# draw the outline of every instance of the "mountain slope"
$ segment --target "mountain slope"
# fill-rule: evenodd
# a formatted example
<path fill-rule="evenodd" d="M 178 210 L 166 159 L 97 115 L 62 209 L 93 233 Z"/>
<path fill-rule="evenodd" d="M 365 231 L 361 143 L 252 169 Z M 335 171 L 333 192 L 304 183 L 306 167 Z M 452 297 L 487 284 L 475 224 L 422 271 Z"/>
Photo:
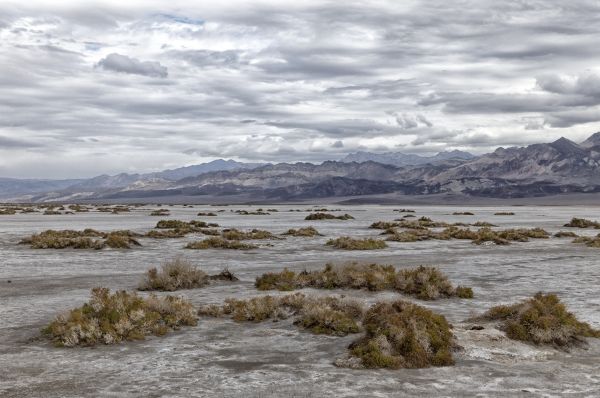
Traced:
<path fill-rule="evenodd" d="M 452 159 L 460 159 L 467 160 L 475 157 L 471 153 L 455 150 L 454 151 L 444 152 L 439 152 L 438 154 L 429 157 L 412 154 L 405 154 L 401 152 L 374 153 L 370 152 L 358 152 L 349 154 L 340 161 L 344 162 L 358 162 L 358 163 L 370 161 L 398 166 L 407 166 L 420 165 Z"/>

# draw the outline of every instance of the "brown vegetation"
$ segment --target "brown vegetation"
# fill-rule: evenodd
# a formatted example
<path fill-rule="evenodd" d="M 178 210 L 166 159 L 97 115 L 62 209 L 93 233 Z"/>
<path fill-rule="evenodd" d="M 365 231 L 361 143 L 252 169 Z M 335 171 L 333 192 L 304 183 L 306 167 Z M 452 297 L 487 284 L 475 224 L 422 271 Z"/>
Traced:
<path fill-rule="evenodd" d="M 331 246 L 337 249 L 350 250 L 372 250 L 383 249 L 387 247 L 385 241 L 379 239 L 367 238 L 359 239 L 346 236 L 345 237 L 341 237 L 327 241 L 325 245 Z"/>
<path fill-rule="evenodd" d="M 327 264 L 323 270 L 296 272 L 286 269 L 278 273 L 266 273 L 256 279 L 255 285 L 258 290 L 275 290 L 288 291 L 308 287 L 320 289 L 364 289 L 372 291 L 393 290 L 425 300 L 432 300 L 444 297 L 451 297 L 472 298 L 473 294 L 471 288 L 461 287 L 454 288 L 445 275 L 435 268 L 422 266 L 411 269 L 396 270 L 393 266 L 389 265 L 348 263 L 343 265 Z"/>
<path fill-rule="evenodd" d="M 238 241 L 232 241 L 218 237 L 211 237 L 205 239 L 201 241 L 192 242 L 188 243 L 185 247 L 187 249 L 209 249 L 213 248 L 222 249 L 247 250 L 254 249 L 258 248 L 258 246 L 250 244 L 245 244 Z"/>
<path fill-rule="evenodd" d="M 169 330 L 175 330 L 183 326 L 192 326 L 197 324 L 197 318 L 196 313 L 191 303 L 181 298 L 172 296 L 158 297 L 152 295 L 146 298 L 141 297 L 133 293 L 119 291 L 111 294 L 108 288 L 96 288 L 92 290 L 90 301 L 79 308 L 73 309 L 67 314 L 59 316 L 45 328 L 41 331 L 58 346 L 70 347 L 79 345 L 88 346 L 99 344 L 113 344 L 128 340 L 142 340 L 148 335 L 164 336 Z"/>
<path fill-rule="evenodd" d="M 363 319 L 363 326 L 365 330 L 365 336 L 354 342 L 349 346 L 350 356 L 359 359 L 359 363 L 353 367 L 376 368 L 423 368 L 433 366 L 448 366 L 454 364 L 452 353 L 454 345 L 451 327 L 443 315 L 437 314 L 423 307 L 407 302 L 399 300 L 391 303 L 384 302 L 376 304 L 368 310 Z M 338 365 L 345 366 L 344 361 L 337 361 Z M 348 363 L 353 364 L 350 359 Z"/>
<path fill-rule="evenodd" d="M 318 213 L 312 213 L 306 216 L 304 220 L 350 220 L 355 218 L 349 214 L 345 214 L 338 216 L 328 213 L 316 212 Z"/>
<path fill-rule="evenodd" d="M 324 334 L 342 336 L 352 333 L 358 333 L 360 329 L 358 323 L 364 312 L 362 305 L 354 300 L 335 297 L 308 297 L 299 293 L 275 297 L 267 295 L 244 300 L 232 299 L 227 299 L 223 306 L 208 305 L 200 308 L 199 315 L 212 316 L 228 316 L 238 322 L 248 321 L 253 322 L 260 322 L 271 319 L 278 320 L 295 317 L 294 324 L 317 334 Z"/>
<path fill-rule="evenodd" d="M 309 227 L 305 227 L 297 229 L 290 229 L 284 233 L 282 234 L 285 235 L 289 235 L 297 237 L 307 237 L 322 236 L 314 227 L 310 226 Z"/>
<path fill-rule="evenodd" d="M 531 342 L 535 344 L 543 344 L 561 347 L 566 347 L 583 342 L 583 337 L 593 337 L 600 338 L 600 330 L 593 329 L 589 324 L 579 321 L 573 314 L 569 312 L 556 295 L 552 294 L 544 294 L 539 292 L 534 297 L 513 305 L 502 305 L 493 307 L 476 319 L 496 321 L 500 321 L 502 330 L 506 332 L 507 336 L 512 339 Z"/>

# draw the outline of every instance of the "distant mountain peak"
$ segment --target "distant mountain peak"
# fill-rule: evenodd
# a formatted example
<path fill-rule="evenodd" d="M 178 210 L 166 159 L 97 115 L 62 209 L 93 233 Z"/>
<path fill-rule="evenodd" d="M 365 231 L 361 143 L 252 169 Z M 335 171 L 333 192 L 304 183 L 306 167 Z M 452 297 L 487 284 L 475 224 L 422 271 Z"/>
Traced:
<path fill-rule="evenodd" d="M 593 134 L 580 144 L 580 146 L 586 148 L 590 148 L 596 146 L 600 146 L 600 132 L 597 132 Z"/>
<path fill-rule="evenodd" d="M 397 166 L 413 166 L 420 165 L 453 159 L 457 159 L 468 160 L 474 158 L 474 155 L 460 150 L 454 150 L 450 151 L 442 151 L 433 156 L 424 156 L 413 154 L 408 154 L 400 152 L 394 152 L 376 153 L 364 151 L 360 151 L 349 154 L 340 161 L 342 162 L 354 162 L 361 163 L 369 161 L 385 164 L 389 164 Z"/>

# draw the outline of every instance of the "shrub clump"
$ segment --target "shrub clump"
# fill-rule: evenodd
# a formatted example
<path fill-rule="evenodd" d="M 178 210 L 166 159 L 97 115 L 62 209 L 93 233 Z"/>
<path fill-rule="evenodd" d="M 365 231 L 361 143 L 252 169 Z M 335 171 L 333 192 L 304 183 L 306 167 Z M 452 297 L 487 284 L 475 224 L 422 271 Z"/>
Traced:
<path fill-rule="evenodd" d="M 573 217 L 569 223 L 563 225 L 566 227 L 581 228 L 589 228 L 600 229 L 600 222 L 589 220 L 586 219 Z"/>
<path fill-rule="evenodd" d="M 333 219 L 342 220 L 350 220 L 355 218 L 349 214 L 345 214 L 337 216 L 333 214 L 328 213 L 316 212 L 317 213 L 312 213 L 306 216 L 304 220 L 335 220 Z"/>
<path fill-rule="evenodd" d="M 474 213 L 466 211 L 464 212 L 453 212 L 453 215 L 474 215 Z"/>
<path fill-rule="evenodd" d="M 185 247 L 187 249 L 208 249 L 212 248 L 223 249 L 248 250 L 258 248 L 258 246 L 250 244 L 245 244 L 238 241 L 233 241 L 229 240 L 219 237 L 211 237 L 205 239 L 201 241 L 192 242 L 188 243 Z"/>
<path fill-rule="evenodd" d="M 371 368 L 423 368 L 433 366 L 448 366 L 454 364 L 452 353 L 454 346 L 453 336 L 450 325 L 443 315 L 437 314 L 423 307 L 407 302 L 399 300 L 391 303 L 377 303 L 366 312 L 363 321 L 365 336 L 349 345 L 350 356 L 360 360 L 358 367 Z M 338 365 L 344 366 L 343 361 L 337 361 Z"/>
<path fill-rule="evenodd" d="M 238 322 L 248 321 L 253 322 L 260 322 L 271 319 L 280 320 L 295 317 L 294 324 L 315 334 L 324 334 L 342 336 L 352 333 L 358 333 L 360 329 L 358 323 L 364 312 L 362 305 L 356 301 L 349 299 L 334 297 L 308 297 L 299 293 L 276 297 L 267 295 L 244 300 L 232 299 L 225 300 L 225 304 L 221 306 L 211 305 L 200 308 L 199 314 L 207 316 L 228 316 Z"/>
<path fill-rule="evenodd" d="M 172 229 L 189 230 L 190 232 L 194 232 L 201 228 L 218 227 L 218 224 L 212 223 L 207 223 L 203 221 L 193 220 L 188 222 L 179 220 L 160 220 L 157 224 L 155 228 L 158 229 Z"/>
<path fill-rule="evenodd" d="M 209 276 L 204 272 L 200 270 L 184 259 L 178 258 L 163 264 L 159 272 L 155 267 L 148 270 L 146 275 L 139 285 L 137 290 L 150 290 L 173 291 L 181 289 L 186 289 L 199 288 L 205 286 L 209 283 Z"/>
<path fill-rule="evenodd" d="M 170 211 L 167 209 L 157 209 L 159 210 L 155 210 L 150 213 L 150 216 L 168 216 L 170 215 Z"/>
<path fill-rule="evenodd" d="M 387 244 L 383 240 L 370 238 L 358 239 L 345 236 L 327 241 L 325 245 L 331 246 L 337 249 L 350 250 L 374 250 L 386 248 Z"/>
<path fill-rule="evenodd" d="M 91 346 L 97 344 L 113 344 L 129 340 L 142 340 L 148 335 L 163 336 L 170 330 L 175 330 L 183 326 L 192 326 L 197 324 L 197 316 L 192 304 L 182 298 L 170 296 L 161 297 L 151 296 L 144 298 L 132 293 L 121 291 L 111 294 L 108 288 L 93 288 L 90 301 L 79 308 L 73 309 L 67 314 L 59 316 L 41 331 L 58 346 L 72 347 L 80 345 L 85 346 Z"/>
<path fill-rule="evenodd" d="M 196 214 L 198 215 L 196 216 L 217 216 L 217 214 L 213 212 L 200 212 Z"/>
<path fill-rule="evenodd" d="M 284 233 L 282 234 L 284 235 L 288 235 L 296 237 L 307 237 L 322 236 L 314 227 L 310 226 L 309 227 L 305 227 L 297 229 L 290 229 Z"/>
<path fill-rule="evenodd" d="M 540 345 L 552 345 L 558 347 L 567 347 L 584 342 L 583 337 L 593 337 L 600 338 L 600 330 L 593 329 L 589 324 L 579 321 L 572 313 L 568 312 L 565 306 L 555 294 L 544 294 L 539 292 L 534 297 L 513 305 L 502 305 L 493 307 L 477 319 L 496 321 L 501 321 L 501 329 L 505 331 L 508 337 L 512 339 L 531 342 Z"/>
<path fill-rule="evenodd" d="M 600 234 L 595 237 L 578 237 L 572 241 L 574 242 L 572 243 L 580 243 L 584 244 L 589 247 L 598 248 L 600 248 Z"/>
<path fill-rule="evenodd" d="M 255 287 L 260 290 L 275 290 L 288 291 L 308 287 L 322 289 L 338 289 L 342 288 L 363 289 L 373 291 L 392 290 L 411 295 L 424 300 L 432 300 L 445 297 L 473 298 L 473 293 L 471 288 L 459 286 L 455 288 L 444 274 L 436 268 L 422 266 L 412 269 L 406 269 L 398 271 L 391 265 L 349 263 L 335 266 L 328 263 L 323 270 L 305 271 L 299 273 L 286 269 L 278 273 L 266 273 L 256 279 Z"/>
<path fill-rule="evenodd" d="M 553 235 L 554 237 L 559 238 L 568 237 L 577 238 L 578 236 L 577 234 L 571 231 L 559 231 Z"/>
<path fill-rule="evenodd" d="M 511 216 L 516 214 L 513 212 L 497 212 L 493 214 L 496 216 Z"/>
<path fill-rule="evenodd" d="M 221 234 L 224 239 L 233 240 L 253 240 L 276 239 L 282 239 L 277 237 L 270 232 L 265 230 L 253 229 L 251 231 L 245 232 L 237 229 L 233 228 L 224 230 Z"/>
<path fill-rule="evenodd" d="M 86 229 L 82 231 L 68 230 L 47 230 L 23 239 L 18 243 L 23 244 L 29 244 L 31 248 L 38 249 L 62 249 L 66 248 L 81 249 L 94 249 L 98 250 L 108 246 L 112 248 L 130 248 L 132 244 L 138 246 L 141 244 L 133 237 L 139 235 L 128 230 L 114 231 L 106 233 L 97 231 L 93 229 Z"/>

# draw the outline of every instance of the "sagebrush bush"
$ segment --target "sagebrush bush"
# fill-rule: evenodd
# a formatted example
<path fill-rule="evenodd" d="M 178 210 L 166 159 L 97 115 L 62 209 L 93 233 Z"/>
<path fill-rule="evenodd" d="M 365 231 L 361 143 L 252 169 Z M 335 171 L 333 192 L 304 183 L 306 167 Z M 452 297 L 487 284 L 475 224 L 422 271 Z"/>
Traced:
<path fill-rule="evenodd" d="M 354 219 L 354 217 L 348 214 L 345 214 L 338 216 L 329 213 L 315 212 L 317 213 L 312 213 L 306 216 L 305 220 L 348 220 Z"/>
<path fill-rule="evenodd" d="M 322 236 L 314 227 L 310 226 L 309 227 L 305 227 L 297 229 L 290 229 L 284 233 L 282 234 L 285 235 L 289 235 L 297 237 L 307 237 Z"/>
<path fill-rule="evenodd" d="M 558 238 L 569 237 L 577 238 L 578 236 L 577 234 L 571 231 L 560 231 L 556 233 L 553 236 Z"/>
<path fill-rule="evenodd" d="M 349 345 L 350 355 L 360 360 L 360 366 L 366 368 L 423 368 L 433 366 L 448 366 L 454 364 L 452 353 L 454 346 L 454 342 L 451 326 L 444 317 L 425 308 L 411 303 L 399 300 L 391 303 L 377 303 L 366 312 L 363 323 L 366 335 Z M 343 362 L 338 364 L 343 366 Z"/>
<path fill-rule="evenodd" d="M 365 238 L 361 239 L 346 236 L 332 239 L 326 242 L 326 245 L 331 246 L 337 249 L 350 250 L 374 250 L 386 248 L 387 244 L 383 240 L 370 238 Z"/>
<path fill-rule="evenodd" d="M 502 305 L 493 307 L 477 319 L 501 321 L 501 327 L 511 339 L 526 341 L 541 345 L 551 345 L 564 348 L 584 342 L 583 337 L 593 337 L 600 338 L 600 330 L 594 329 L 588 324 L 580 321 L 570 312 L 566 308 L 555 294 L 544 294 L 539 292 L 532 298 L 513 305 Z"/>
<path fill-rule="evenodd" d="M 270 232 L 265 230 L 253 229 L 250 231 L 241 231 L 237 229 L 234 228 L 230 229 L 226 229 L 222 231 L 221 235 L 224 239 L 233 240 L 254 240 L 277 239 L 281 239 L 274 235 Z"/>
<path fill-rule="evenodd" d="M 364 289 L 372 291 L 393 290 L 425 300 L 433 300 L 445 297 L 473 298 L 473 293 L 471 288 L 459 286 L 455 289 L 446 276 L 436 268 L 422 266 L 415 268 L 396 271 L 394 267 L 389 265 L 348 263 L 341 265 L 327 264 L 323 270 L 303 271 L 299 273 L 286 269 L 278 273 L 266 273 L 256 278 L 255 287 L 259 290 L 272 290 L 289 291 L 308 287 L 320 289 Z"/>
<path fill-rule="evenodd" d="M 582 228 L 589 228 L 600 229 L 600 222 L 594 221 L 589 220 L 581 218 L 573 217 L 570 222 L 564 225 L 565 227 Z"/>
<path fill-rule="evenodd" d="M 118 248 L 129 248 L 133 245 L 139 246 L 141 244 L 133 237 L 140 235 L 128 230 L 124 230 L 107 232 L 101 232 L 91 229 L 86 229 L 82 231 L 68 230 L 47 230 L 23 239 L 18 243 L 23 244 L 29 244 L 31 248 L 38 249 L 62 249 L 66 248 L 81 249 L 94 249 L 98 250 L 105 247 Z"/>
<path fill-rule="evenodd" d="M 197 317 L 196 312 L 192 304 L 182 298 L 170 296 L 160 297 L 152 295 L 145 298 L 132 293 L 121 291 L 111 294 L 108 288 L 93 288 L 90 301 L 79 308 L 73 309 L 69 313 L 59 316 L 41 331 L 58 346 L 72 347 L 80 345 L 87 346 L 98 344 L 113 344 L 129 340 L 142 340 L 149 335 L 163 336 L 170 330 L 176 330 L 183 326 L 192 326 L 197 324 Z"/>
<path fill-rule="evenodd" d="M 168 216 L 170 215 L 170 211 L 167 209 L 157 209 L 159 210 L 155 210 L 150 213 L 150 216 Z"/>
<path fill-rule="evenodd" d="M 598 248 L 600 248 L 600 233 L 598 236 L 594 237 L 578 237 L 572 241 L 574 242 L 572 243 L 580 243 L 584 244 L 589 247 Z"/>
<path fill-rule="evenodd" d="M 271 319 L 278 320 L 293 317 L 295 325 L 308 330 L 316 334 L 323 334 L 343 336 L 352 333 L 358 333 L 360 328 L 358 323 L 364 312 L 363 306 L 355 300 L 335 297 L 308 297 L 299 293 L 283 296 L 261 296 L 243 300 L 237 299 L 227 299 L 223 306 L 211 305 L 201 307 L 198 315 L 213 316 L 228 316 L 238 322 L 260 322 Z"/>
<path fill-rule="evenodd" d="M 186 289 L 199 288 L 205 286 L 209 283 L 209 277 L 206 273 L 192 265 L 190 262 L 181 258 L 178 258 L 165 262 L 161 267 L 160 271 L 155 268 L 148 270 L 146 275 L 139 285 L 137 290 L 150 290 L 173 291 L 181 289 Z"/>
<path fill-rule="evenodd" d="M 232 241 L 218 237 L 211 237 L 205 239 L 201 241 L 191 242 L 186 245 L 185 248 L 190 249 L 211 249 L 209 248 L 227 249 L 246 250 L 259 248 L 255 245 L 242 243 L 238 241 Z"/>

